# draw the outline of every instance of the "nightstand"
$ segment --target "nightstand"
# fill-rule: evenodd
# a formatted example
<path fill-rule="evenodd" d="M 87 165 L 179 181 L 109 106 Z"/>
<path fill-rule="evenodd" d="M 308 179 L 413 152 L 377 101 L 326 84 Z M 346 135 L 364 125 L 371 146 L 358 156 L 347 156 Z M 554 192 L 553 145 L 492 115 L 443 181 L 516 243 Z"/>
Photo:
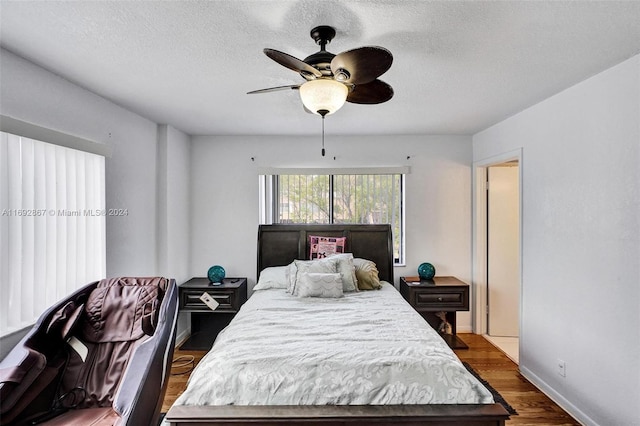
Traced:
<path fill-rule="evenodd" d="M 439 312 L 445 312 L 447 321 L 451 324 L 452 334 L 441 333 L 442 337 L 452 349 L 467 349 L 468 347 L 456 334 L 456 311 L 469 311 L 469 285 L 453 277 L 445 276 L 443 277 L 435 277 L 430 280 L 425 280 L 418 277 L 400 277 L 400 291 L 402 295 L 417 312 L 421 314 L 432 327 L 437 330 L 442 320 L 435 315 Z"/>
<path fill-rule="evenodd" d="M 179 312 L 189 312 L 191 317 L 191 337 L 181 345 L 180 349 L 189 350 L 209 350 L 218 334 L 223 329 L 229 324 L 242 305 L 247 301 L 247 278 L 225 278 L 221 285 L 214 286 L 210 283 L 208 278 L 201 278 L 197 277 L 179 285 Z M 208 307 L 200 298 L 205 291 L 219 304 L 214 311 Z"/>

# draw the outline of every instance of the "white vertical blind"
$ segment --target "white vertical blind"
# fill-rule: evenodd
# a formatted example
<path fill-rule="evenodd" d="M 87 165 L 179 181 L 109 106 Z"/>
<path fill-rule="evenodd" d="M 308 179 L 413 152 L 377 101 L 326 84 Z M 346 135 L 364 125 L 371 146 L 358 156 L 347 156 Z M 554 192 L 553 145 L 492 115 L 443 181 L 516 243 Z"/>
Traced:
<path fill-rule="evenodd" d="M 0 295 L 0 337 L 32 324 L 45 309 L 83 285 L 104 277 L 106 268 L 105 201 L 105 161 L 103 156 L 14 135 L 0 131 Z"/>

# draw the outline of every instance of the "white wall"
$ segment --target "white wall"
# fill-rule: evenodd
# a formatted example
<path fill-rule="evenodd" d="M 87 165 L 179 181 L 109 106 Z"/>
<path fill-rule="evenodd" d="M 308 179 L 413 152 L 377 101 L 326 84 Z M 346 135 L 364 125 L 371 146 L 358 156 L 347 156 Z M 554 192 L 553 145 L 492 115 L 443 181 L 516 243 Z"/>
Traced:
<path fill-rule="evenodd" d="M 158 125 L 158 161 L 157 165 L 158 185 L 158 274 L 164 276 L 175 278 L 178 284 L 182 283 L 191 278 L 190 269 L 190 165 L 191 144 L 189 136 L 168 125 Z M 187 337 L 190 326 L 190 314 L 180 313 L 178 320 L 176 342 L 180 342 Z"/>
<path fill-rule="evenodd" d="M 191 270 L 194 276 L 206 276 L 207 269 L 214 264 L 221 264 L 229 276 L 247 276 L 250 280 L 250 287 L 255 284 L 256 275 L 257 229 L 259 221 L 258 188 L 258 167 L 316 167 L 411 166 L 411 172 L 406 178 L 406 267 L 397 267 L 394 273 L 397 284 L 398 276 L 417 275 L 417 266 L 422 262 L 428 261 L 434 264 L 439 275 L 453 275 L 469 282 L 471 271 L 471 191 L 470 183 L 471 138 L 467 136 L 369 136 L 347 137 L 326 135 L 327 157 L 320 156 L 320 136 L 313 137 L 201 136 L 192 138 L 192 220 Z M 470 314 L 465 312 L 458 315 L 459 330 L 471 331 Z"/>
<path fill-rule="evenodd" d="M 520 367 L 523 373 L 547 392 L 585 424 L 614 425 L 640 424 L 638 409 L 640 405 L 640 266 L 640 57 L 636 56 L 606 71 L 568 89 L 478 134 L 473 137 L 473 159 L 479 161 L 522 147 L 523 199 L 523 281 Z M 566 378 L 557 373 L 557 359 L 566 361 Z"/>
<path fill-rule="evenodd" d="M 3 49 L 1 55 L 1 108 L 2 114 L 52 129 L 113 146 L 113 156 L 106 159 L 106 208 L 127 208 L 130 215 L 123 217 L 107 217 L 107 272 L 108 276 L 129 275 L 148 275 L 156 273 L 156 124 L 124 109 Z"/>
<path fill-rule="evenodd" d="M 0 113 L 44 127 L 110 145 L 113 151 L 112 157 L 106 159 L 106 208 L 127 208 L 129 216 L 107 217 L 106 228 L 106 267 L 108 276 L 148 276 L 162 273 L 184 279 L 188 276 L 188 216 L 183 210 L 188 208 L 189 144 L 188 135 L 167 126 L 161 126 L 160 131 L 156 123 L 129 111 L 3 49 L 0 53 Z M 166 158 L 172 158 L 163 164 L 169 176 L 166 186 L 159 185 L 157 164 L 159 152 L 158 147 L 163 130 L 166 137 L 161 146 L 166 147 Z M 159 265 L 159 215 L 165 219 L 162 225 L 167 231 L 164 242 L 171 263 Z M 165 204 L 161 205 L 158 199 L 165 199 Z M 9 345 L 3 344 L 3 351 Z"/>
<path fill-rule="evenodd" d="M 160 124 L 158 142 L 158 190 L 159 204 L 158 213 L 159 217 L 158 238 L 158 268 L 160 274 L 174 277 L 180 284 L 190 278 L 190 250 L 190 168 L 191 148 L 190 137 L 170 126 Z"/>

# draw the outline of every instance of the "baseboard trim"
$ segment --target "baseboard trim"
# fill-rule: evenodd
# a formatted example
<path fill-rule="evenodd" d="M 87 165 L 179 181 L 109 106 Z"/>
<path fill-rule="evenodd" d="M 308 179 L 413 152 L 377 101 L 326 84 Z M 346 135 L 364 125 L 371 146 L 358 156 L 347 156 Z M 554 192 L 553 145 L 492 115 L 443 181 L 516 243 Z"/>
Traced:
<path fill-rule="evenodd" d="M 177 348 L 181 346 L 190 336 L 190 330 L 188 329 L 184 329 L 176 338 L 175 348 Z"/>
<path fill-rule="evenodd" d="M 520 365 L 520 373 L 541 391 L 575 419 L 582 424 L 586 426 L 601 426 L 581 410 L 557 392 L 543 380 L 527 368 Z"/>

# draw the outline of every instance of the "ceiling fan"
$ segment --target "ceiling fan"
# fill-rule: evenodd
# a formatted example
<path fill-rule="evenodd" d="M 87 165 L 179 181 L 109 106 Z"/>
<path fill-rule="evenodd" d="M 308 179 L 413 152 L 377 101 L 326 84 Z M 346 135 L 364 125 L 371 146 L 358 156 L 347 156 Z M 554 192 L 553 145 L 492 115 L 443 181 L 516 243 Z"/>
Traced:
<path fill-rule="evenodd" d="M 267 48 L 263 50 L 266 55 L 278 63 L 300 74 L 306 81 L 300 84 L 274 87 L 248 92 L 248 94 L 264 93 L 288 89 L 299 90 L 301 99 L 307 111 L 323 116 L 334 113 L 346 102 L 361 104 L 376 104 L 385 102 L 391 99 L 394 93 L 392 87 L 377 78 L 390 68 L 393 58 L 391 52 L 380 46 L 366 46 L 346 51 L 336 55 L 327 51 L 325 47 L 336 36 L 334 27 L 324 25 L 313 28 L 310 33 L 311 38 L 320 46 L 321 50 L 301 60 L 281 51 Z"/>

